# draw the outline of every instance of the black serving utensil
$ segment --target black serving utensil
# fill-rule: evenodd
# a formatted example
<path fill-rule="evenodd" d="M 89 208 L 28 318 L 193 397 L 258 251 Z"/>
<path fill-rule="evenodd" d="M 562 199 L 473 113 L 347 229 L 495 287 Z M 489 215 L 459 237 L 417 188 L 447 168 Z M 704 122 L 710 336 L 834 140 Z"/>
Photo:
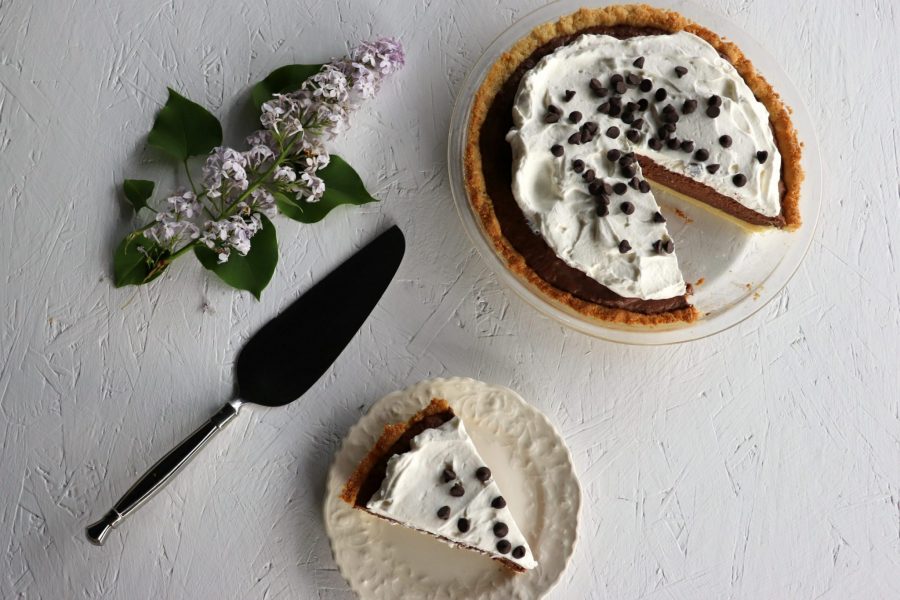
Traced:
<path fill-rule="evenodd" d="M 235 417 L 243 404 L 250 403 L 273 407 L 288 405 L 309 390 L 333 363 L 363 324 L 393 278 L 404 254 L 405 242 L 400 228 L 393 226 L 333 271 L 255 333 L 241 349 L 236 362 L 236 395 L 208 421 L 150 468 L 102 519 L 86 528 L 87 537 L 93 544 L 102 545 L 110 531 L 162 489 L 205 445 Z"/>

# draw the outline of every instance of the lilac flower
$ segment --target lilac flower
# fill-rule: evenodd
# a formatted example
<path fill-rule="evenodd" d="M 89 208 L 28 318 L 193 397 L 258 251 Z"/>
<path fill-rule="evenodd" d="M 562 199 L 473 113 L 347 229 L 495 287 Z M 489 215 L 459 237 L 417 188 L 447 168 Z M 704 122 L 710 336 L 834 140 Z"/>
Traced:
<path fill-rule="evenodd" d="M 405 55 L 401 43 L 395 38 L 386 37 L 370 42 L 363 42 L 350 52 L 350 61 L 359 63 L 377 71 L 383 76 L 391 74 L 399 70 L 405 63 Z"/>
<path fill-rule="evenodd" d="M 270 218 L 275 216 L 276 210 L 275 197 L 271 192 L 264 188 L 258 187 L 251 192 L 250 196 L 249 211 L 256 213 L 261 213 Z"/>
<path fill-rule="evenodd" d="M 297 178 L 296 173 L 292 167 L 288 165 L 282 165 L 277 168 L 273 174 L 273 180 L 279 183 L 286 184 L 293 183 Z"/>
<path fill-rule="evenodd" d="M 200 237 L 201 241 L 209 248 L 217 252 L 218 263 L 228 262 L 232 249 L 244 257 L 250 250 L 252 237 L 263 227 L 258 214 L 254 213 L 248 215 L 240 214 L 234 215 L 226 219 L 215 221 L 207 221 L 204 225 L 204 229 Z"/>
<path fill-rule="evenodd" d="M 294 185 L 293 190 L 298 200 L 309 202 L 318 202 L 321 198 L 325 191 L 326 186 L 323 180 L 315 175 L 308 172 L 302 172 L 299 179 Z"/>
<path fill-rule="evenodd" d="M 275 158 L 275 154 L 271 147 L 265 144 L 256 144 L 243 153 L 247 163 L 250 169 L 256 170 L 266 166 Z"/>
<path fill-rule="evenodd" d="M 235 191 L 245 191 L 248 186 L 248 181 L 246 169 L 248 166 L 247 157 L 242 153 L 227 147 L 217 147 L 209 156 L 203 169 L 204 181 L 208 197 L 217 198 L 228 195 Z"/>
<path fill-rule="evenodd" d="M 198 238 L 199 230 L 191 220 L 200 214 L 201 206 L 193 192 L 180 190 L 174 195 L 167 198 L 168 208 L 157 213 L 155 223 L 144 232 L 145 237 L 170 250 L 182 242 Z"/>
<path fill-rule="evenodd" d="M 283 138 L 295 136 L 302 133 L 304 129 L 302 118 L 303 114 L 303 109 L 292 95 L 276 94 L 272 99 L 262 105 L 262 112 L 260 119 L 261 125 L 279 137 Z"/>
<path fill-rule="evenodd" d="M 311 91 L 314 98 L 320 98 L 325 101 L 338 104 L 346 104 L 349 100 L 349 88 L 347 76 L 336 66 L 332 64 L 325 64 L 320 71 L 305 81 L 302 86 L 302 89 Z"/>

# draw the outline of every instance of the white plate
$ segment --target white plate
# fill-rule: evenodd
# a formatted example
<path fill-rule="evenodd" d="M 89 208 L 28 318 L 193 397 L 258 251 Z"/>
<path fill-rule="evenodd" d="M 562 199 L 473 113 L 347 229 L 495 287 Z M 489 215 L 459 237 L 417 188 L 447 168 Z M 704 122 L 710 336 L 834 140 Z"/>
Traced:
<path fill-rule="evenodd" d="M 463 378 L 427 380 L 383 398 L 348 432 L 329 472 L 324 512 L 326 528 L 338 567 L 355 592 L 364 600 L 380 598 L 394 600 L 401 598 L 492 599 L 539 598 L 545 595 L 561 576 L 571 556 L 576 542 L 581 492 L 564 440 L 545 416 L 508 388 Z M 513 516 L 527 538 L 540 566 L 524 574 L 513 573 L 488 557 L 449 546 L 429 536 L 383 521 L 349 506 L 339 498 L 342 486 L 381 434 L 385 424 L 406 421 L 434 398 L 444 398 L 460 417 L 503 492 Z"/>
<path fill-rule="evenodd" d="M 670 234 L 676 242 L 678 259 L 687 282 L 695 283 L 702 278 L 703 284 L 695 287 L 693 303 L 703 315 L 696 323 L 651 327 L 636 327 L 609 323 L 583 316 L 567 306 L 554 301 L 508 270 L 471 208 L 464 186 L 463 154 L 472 100 L 486 73 L 501 54 L 537 26 L 575 12 L 583 6 L 597 7 L 612 3 L 560 0 L 528 14 L 502 33 L 485 51 L 463 85 L 454 106 L 449 133 L 448 160 L 452 192 L 463 225 L 479 252 L 498 278 L 539 311 L 576 330 L 611 341 L 645 345 L 683 342 L 701 338 L 726 330 L 754 314 L 780 292 L 798 268 L 813 238 L 821 201 L 821 162 L 813 125 L 800 95 L 776 60 L 748 35 L 722 16 L 705 10 L 685 0 L 657 0 L 653 5 L 674 10 L 736 43 L 793 110 L 792 120 L 804 145 L 803 164 L 806 176 L 801 193 L 800 206 L 803 225 L 796 233 L 773 230 L 762 233 L 751 233 L 723 218 L 656 189 L 654 193 L 667 216 Z M 688 219 L 677 218 L 672 210 L 677 207 Z"/>

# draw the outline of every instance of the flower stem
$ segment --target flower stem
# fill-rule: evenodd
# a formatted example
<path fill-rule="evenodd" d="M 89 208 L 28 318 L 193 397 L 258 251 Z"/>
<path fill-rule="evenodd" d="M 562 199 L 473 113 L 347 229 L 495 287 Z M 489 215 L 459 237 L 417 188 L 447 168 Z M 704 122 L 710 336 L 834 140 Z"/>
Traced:
<path fill-rule="evenodd" d="M 189 182 L 192 190 L 196 198 L 197 194 L 197 189 L 194 183 L 190 170 L 188 166 L 187 157 L 183 161 L 183 165 Z"/>

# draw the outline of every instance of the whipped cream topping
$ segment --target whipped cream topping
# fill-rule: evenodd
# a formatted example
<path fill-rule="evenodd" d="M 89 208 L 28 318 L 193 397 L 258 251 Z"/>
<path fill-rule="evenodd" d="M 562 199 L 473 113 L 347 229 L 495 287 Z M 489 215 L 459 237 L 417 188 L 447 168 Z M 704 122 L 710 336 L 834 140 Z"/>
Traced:
<path fill-rule="evenodd" d="M 454 417 L 439 427 L 427 429 L 412 439 L 410 451 L 392 456 L 388 461 L 386 475 L 380 488 L 365 506 L 368 510 L 411 528 L 440 536 L 451 542 L 475 548 L 496 557 L 508 560 L 526 569 L 533 569 L 537 564 L 527 541 L 519 529 L 504 501 L 495 501 L 502 497 L 499 487 L 492 477 L 482 482 L 475 473 L 485 465 L 459 417 Z M 451 491 L 458 484 L 465 491 L 460 495 L 454 495 Z M 503 539 L 508 543 L 505 554 L 497 549 Z M 449 510 L 445 518 L 439 517 L 439 511 L 446 506 Z M 456 477 L 444 477 L 445 468 Z M 460 519 L 467 521 L 461 529 Z"/>
<path fill-rule="evenodd" d="M 513 151 L 513 195 L 534 230 L 539 233 L 562 260 L 625 298 L 664 299 L 685 294 L 686 287 L 676 260 L 664 222 L 655 214 L 660 210 L 651 192 L 629 187 L 622 193 L 591 193 L 584 175 L 588 169 L 609 186 L 630 181 L 619 163 L 607 159 L 608 149 L 645 156 L 667 169 L 700 182 L 765 216 L 779 215 L 781 161 L 769 123 L 768 113 L 732 65 L 705 41 L 687 31 L 673 34 L 636 37 L 624 40 L 604 35 L 584 35 L 544 57 L 521 80 L 513 110 L 514 127 L 507 136 Z M 677 114 L 676 131 L 667 135 L 679 141 L 674 149 L 661 139 L 659 129 L 673 112 Z M 646 99 L 646 109 L 608 110 L 610 99 L 619 97 L 622 106 Z M 570 139 L 590 122 L 597 124 L 587 142 L 572 143 Z M 618 94 L 609 79 L 615 75 L 631 79 Z M 559 108 L 558 120 L 546 117 L 553 108 Z M 572 167 L 575 160 L 585 163 L 579 173 Z M 640 166 L 635 163 L 633 176 L 642 179 Z M 715 110 L 709 108 L 709 98 L 717 95 Z M 615 137 L 606 134 L 612 126 L 619 130 Z M 576 123 L 570 117 L 575 110 L 581 114 Z M 606 197 L 609 208 L 597 210 Z M 624 114 L 631 113 L 632 123 L 623 121 Z"/>

